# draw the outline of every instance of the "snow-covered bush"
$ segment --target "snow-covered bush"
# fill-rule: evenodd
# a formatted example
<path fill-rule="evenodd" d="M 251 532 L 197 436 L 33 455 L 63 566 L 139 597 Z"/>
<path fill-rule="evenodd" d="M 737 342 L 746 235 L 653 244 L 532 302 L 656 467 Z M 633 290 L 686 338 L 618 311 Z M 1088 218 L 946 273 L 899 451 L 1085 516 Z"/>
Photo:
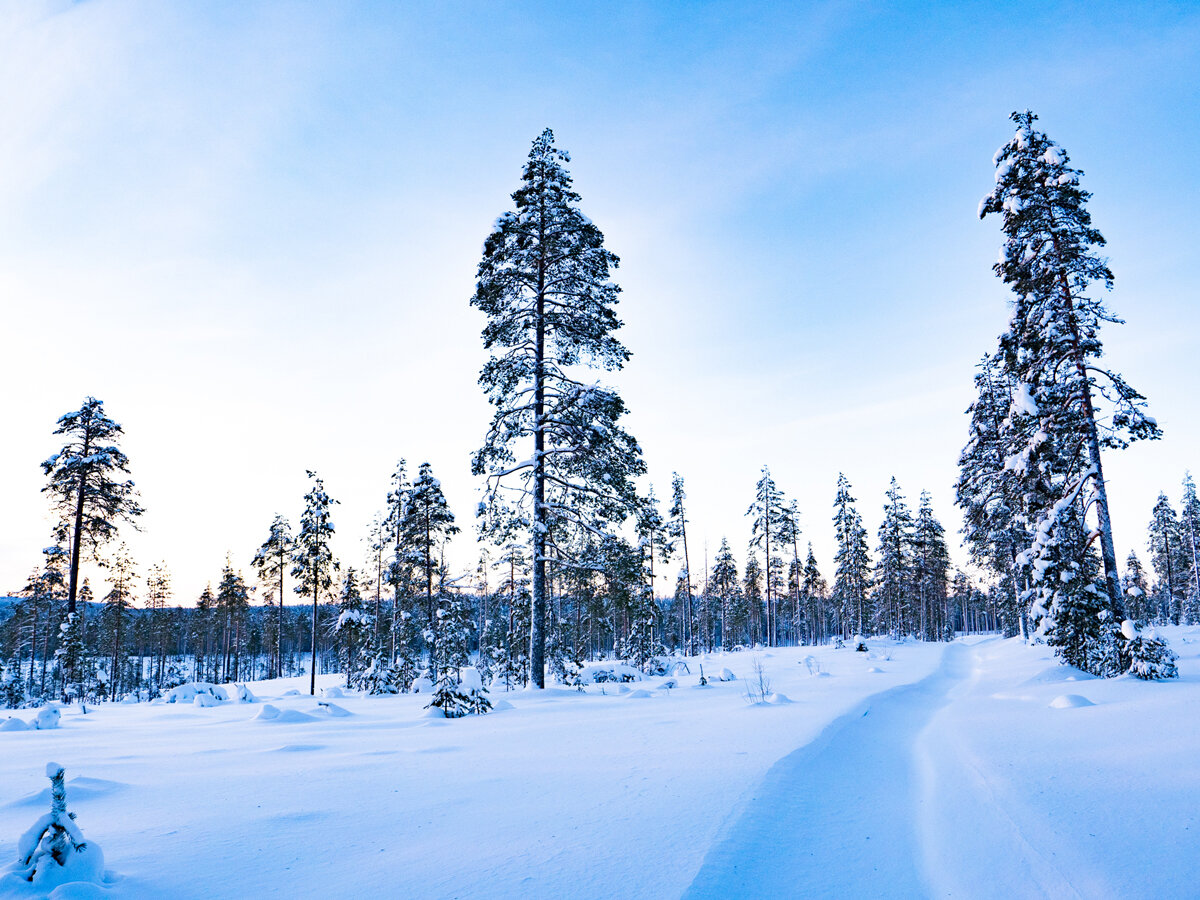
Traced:
<path fill-rule="evenodd" d="M 53 705 L 49 705 L 39 710 L 33 721 L 33 727 L 39 730 L 48 730 L 57 728 L 59 724 L 61 714 L 58 708 Z"/>
<path fill-rule="evenodd" d="M 854 648 L 855 652 L 868 652 L 868 648 L 863 637 L 857 634 L 852 637 L 851 642 Z"/>
<path fill-rule="evenodd" d="M 104 864 L 101 849 L 93 843 L 87 842 L 74 821 L 75 816 L 66 809 L 65 779 L 63 768 L 55 763 L 48 763 L 45 774 L 51 781 L 51 811 L 36 822 L 19 840 L 17 865 L 10 871 L 44 891 L 48 891 L 62 884 L 83 882 L 98 884 L 102 882 Z"/>
<path fill-rule="evenodd" d="M 404 679 L 400 668 L 393 664 L 389 664 L 384 653 L 377 653 L 372 659 L 367 669 L 363 672 L 358 680 L 359 689 L 370 695 L 397 694 L 407 689 L 408 680 Z"/>
<path fill-rule="evenodd" d="M 456 718 L 471 714 L 482 714 L 488 712 L 491 708 L 479 671 L 473 667 L 468 666 L 456 670 L 452 667 L 445 667 L 441 673 L 437 685 L 427 709 L 440 709 L 445 718 Z"/>
<path fill-rule="evenodd" d="M 228 701 L 229 695 L 225 688 L 208 682 L 189 682 L 171 689 L 163 696 L 166 703 L 196 703 L 197 697 L 202 695 L 208 698 L 213 702 L 203 701 L 196 705 L 215 705 L 220 702 Z"/>
<path fill-rule="evenodd" d="M 1178 677 L 1176 663 L 1177 657 L 1165 640 L 1158 636 L 1153 628 L 1148 628 L 1143 632 L 1132 620 L 1125 620 L 1121 627 L 1121 633 L 1124 640 L 1123 654 L 1129 661 L 1129 672 L 1139 678 L 1147 680 L 1163 680 Z"/>
<path fill-rule="evenodd" d="M 592 663 L 583 667 L 581 671 L 581 679 L 586 683 L 600 684 L 605 683 L 626 683 L 645 680 L 642 671 L 626 663 L 618 662 L 608 662 L 606 663 Z"/>

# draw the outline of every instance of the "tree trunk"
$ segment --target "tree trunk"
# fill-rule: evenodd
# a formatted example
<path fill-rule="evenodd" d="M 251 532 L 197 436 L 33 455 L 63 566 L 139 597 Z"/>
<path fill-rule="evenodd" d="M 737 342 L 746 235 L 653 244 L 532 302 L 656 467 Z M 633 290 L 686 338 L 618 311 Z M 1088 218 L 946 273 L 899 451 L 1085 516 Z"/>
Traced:
<path fill-rule="evenodd" d="M 545 394 L 545 261 L 544 256 L 545 234 L 544 213 L 539 224 L 539 243 L 544 251 L 538 265 L 538 283 L 536 301 L 536 318 L 534 433 L 534 478 L 532 559 L 532 599 L 530 637 L 530 672 L 532 687 L 544 689 L 546 590 L 546 564 L 545 557 L 547 518 L 545 506 L 544 416 Z"/>

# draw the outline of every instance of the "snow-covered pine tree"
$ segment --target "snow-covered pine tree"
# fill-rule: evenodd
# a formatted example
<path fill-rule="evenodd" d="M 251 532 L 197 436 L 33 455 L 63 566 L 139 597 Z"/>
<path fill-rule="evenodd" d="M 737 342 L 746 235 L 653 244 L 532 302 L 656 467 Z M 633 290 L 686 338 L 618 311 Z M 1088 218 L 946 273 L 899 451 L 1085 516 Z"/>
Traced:
<path fill-rule="evenodd" d="M 873 624 L 879 633 L 890 632 L 893 636 L 898 637 L 912 630 L 913 556 L 913 518 L 896 479 L 892 476 L 883 509 L 884 516 L 878 532 L 879 543 L 873 579 L 875 587 L 872 597 L 875 614 Z"/>
<path fill-rule="evenodd" d="M 329 544 L 335 529 L 331 519 L 331 506 L 339 502 L 329 497 L 320 478 L 310 469 L 306 474 L 313 483 L 304 499 L 305 505 L 300 521 L 300 530 L 295 539 L 292 555 L 293 568 L 291 574 L 298 581 L 293 590 L 302 596 L 312 595 L 312 609 L 310 672 L 310 694 L 315 695 L 315 683 L 317 667 L 317 641 L 320 594 L 332 588 L 334 574 L 341 568 L 333 557 Z"/>
<path fill-rule="evenodd" d="M 288 562 L 294 550 L 294 545 L 289 522 L 284 516 L 276 514 L 271 524 L 267 538 L 255 553 L 252 563 L 265 587 L 278 591 L 277 622 L 275 632 L 276 642 L 275 655 L 276 665 L 273 673 L 275 677 L 282 677 L 282 637 L 284 632 L 285 584 L 285 576 Z"/>
<path fill-rule="evenodd" d="M 828 586 L 820 571 L 811 543 L 809 543 L 802 576 L 801 591 L 802 601 L 805 611 L 805 620 L 809 625 L 808 642 L 814 644 L 821 643 L 827 638 L 836 619 L 835 612 L 828 607 Z"/>
<path fill-rule="evenodd" d="M 127 635 L 130 612 L 134 602 L 133 590 L 136 574 L 133 560 L 123 542 L 106 565 L 110 573 L 107 579 L 111 588 L 103 602 L 102 625 L 109 663 L 108 692 L 110 700 L 118 700 L 122 695 L 126 654 L 125 642 Z"/>
<path fill-rule="evenodd" d="M 727 539 L 723 536 L 709 576 L 708 592 L 715 598 L 719 608 L 719 623 L 721 639 L 721 645 L 724 650 L 730 650 L 737 641 L 736 635 L 740 634 L 747 624 L 739 616 L 738 591 L 738 575 L 737 566 Z"/>
<path fill-rule="evenodd" d="M 67 614 L 65 621 L 60 625 L 60 635 L 59 646 L 56 652 L 57 667 L 63 674 L 63 699 L 68 703 L 84 697 L 85 687 L 90 678 L 83 632 L 83 619 L 79 612 Z"/>
<path fill-rule="evenodd" d="M 744 625 L 740 634 L 748 645 L 753 646 L 761 642 L 765 635 L 762 585 L 764 573 L 755 554 L 748 554 L 742 585 L 742 591 L 738 597 L 739 605 L 735 618 Z"/>
<path fill-rule="evenodd" d="M 780 587 L 783 582 L 783 569 L 781 547 L 790 543 L 790 536 L 788 510 L 783 494 L 775 485 L 768 467 L 764 465 L 755 488 L 755 496 L 746 513 L 752 520 L 750 551 L 761 549 L 765 558 L 764 581 L 766 597 L 766 617 L 764 632 L 765 642 L 773 647 L 777 642 L 776 606 Z"/>
<path fill-rule="evenodd" d="M 1154 616 L 1143 566 L 1134 551 L 1129 552 L 1123 577 L 1123 592 L 1125 597 L 1126 615 L 1139 626 L 1147 625 Z"/>
<path fill-rule="evenodd" d="M 683 558 L 683 567 L 680 574 L 683 589 L 682 596 L 677 595 L 680 602 L 681 640 L 685 653 L 695 653 L 693 628 L 694 622 L 692 582 L 686 530 L 687 520 L 685 504 L 686 496 L 683 478 L 673 471 L 672 476 L 672 502 L 668 513 L 667 528 L 669 537 L 680 541 Z"/>
<path fill-rule="evenodd" d="M 51 782 L 51 811 L 36 822 L 18 841 L 18 854 L 17 877 L 44 889 L 52 889 L 61 884 L 102 883 L 104 868 L 103 854 L 98 846 L 85 840 L 75 821 L 75 814 L 67 811 L 64 769 L 56 763 L 50 762 L 46 768 L 46 774 Z"/>
<path fill-rule="evenodd" d="M 1189 472 L 1184 474 L 1183 485 L 1184 489 L 1179 518 L 1181 535 L 1184 545 L 1184 557 L 1188 570 L 1184 618 L 1187 624 L 1195 624 L 1200 622 L 1200 499 L 1197 495 L 1196 486 Z"/>
<path fill-rule="evenodd" d="M 482 533 L 504 545 L 519 531 L 528 530 L 531 545 L 532 599 L 530 662 L 533 685 L 544 687 L 548 566 L 553 550 L 566 560 L 566 547 L 555 544 L 555 536 L 567 525 L 602 536 L 634 512 L 639 504 L 633 480 L 645 471 L 639 445 L 620 425 L 626 406 L 615 390 L 580 380 L 581 366 L 618 370 L 630 355 L 614 334 L 620 324 L 614 310 L 619 289 L 609 278 L 619 259 L 605 248 L 601 231 L 577 208 L 580 198 L 564 165 L 570 157 L 554 146 L 553 133 L 547 128 L 534 142 L 513 199 L 516 209 L 499 217 L 485 243 L 472 304 L 488 317 L 482 339 L 490 356 L 479 379 L 496 411 L 482 446 L 473 458 L 472 473 L 486 476 L 485 500 L 481 505 Z"/>
<path fill-rule="evenodd" d="M 3 670 L 3 677 L 0 681 L 0 706 L 11 709 L 20 709 L 26 702 L 28 697 L 18 660 L 10 660 Z"/>
<path fill-rule="evenodd" d="M 1166 495 L 1160 492 L 1152 512 L 1152 518 L 1148 527 L 1148 547 L 1156 578 L 1154 595 L 1158 608 L 1156 617 L 1165 622 L 1181 624 L 1186 603 L 1189 577 L 1189 560 L 1180 523 Z"/>
<path fill-rule="evenodd" d="M 431 668 L 436 672 L 444 669 L 455 670 L 469 665 L 472 623 L 471 609 L 466 598 L 454 590 L 446 589 L 443 585 L 437 595 L 435 639 L 431 655 Z"/>
<path fill-rule="evenodd" d="M 925 640 L 953 639 L 953 627 L 949 623 L 947 604 L 950 562 L 949 553 L 944 536 L 944 528 L 934 515 L 931 495 L 924 490 L 920 496 L 918 511 L 914 524 L 912 545 L 913 561 L 913 582 L 917 612 L 917 628 Z"/>
<path fill-rule="evenodd" d="M 132 480 L 118 480 L 121 474 L 128 474 L 128 459 L 116 444 L 123 432 L 121 426 L 105 414 L 102 401 L 87 396 L 80 409 L 61 416 L 54 434 L 67 435 L 67 444 L 41 464 L 50 481 L 42 490 L 50 494 L 52 507 L 59 516 L 55 534 L 60 543 L 71 542 L 67 605 L 67 613 L 75 613 L 81 559 L 84 550 L 93 553 L 115 536 L 120 520 L 136 526 L 135 521 L 143 512 Z"/>
<path fill-rule="evenodd" d="M 395 662 L 399 650 L 398 643 L 401 613 L 410 595 L 413 582 L 412 555 L 404 545 L 405 536 L 409 531 L 407 520 L 408 512 L 408 498 L 411 487 L 408 478 L 406 460 L 401 457 L 391 478 L 391 484 L 386 499 L 386 511 L 382 525 L 393 551 L 392 557 L 387 569 L 387 580 L 393 591 L 389 629 L 390 658 Z"/>
<path fill-rule="evenodd" d="M 1132 619 L 1122 623 L 1121 634 L 1125 642 L 1122 654 L 1124 658 L 1129 660 L 1128 672 L 1144 680 L 1163 680 L 1178 677 L 1177 656 L 1152 627 L 1143 631 Z"/>
<path fill-rule="evenodd" d="M 956 486 L 956 503 L 963 511 L 962 533 L 973 563 L 997 576 L 1018 628 L 1023 636 L 1027 636 L 1027 610 L 1021 599 L 1024 589 L 1022 571 L 1017 564 L 1017 555 L 1031 543 L 1032 536 L 1024 523 L 1023 485 L 1013 468 L 1005 462 L 1023 439 L 1014 431 L 1009 414 L 1013 404 L 1013 392 L 1000 355 L 984 355 L 974 380 L 978 398 L 970 405 L 970 437 L 959 458 L 960 473 Z"/>
<path fill-rule="evenodd" d="M 237 681 L 240 676 L 241 653 L 246 635 L 246 618 L 249 605 L 249 591 L 240 572 L 235 572 L 231 560 L 227 557 L 215 599 L 215 607 L 221 628 L 220 649 L 220 679 L 226 681 Z"/>
<path fill-rule="evenodd" d="M 1076 623 L 1061 630 L 1090 627 L 1092 642 L 1105 646 L 1115 639 L 1108 633 L 1125 617 L 1101 456 L 1102 449 L 1122 448 L 1135 440 L 1160 437 L 1157 423 L 1144 413 L 1145 399 L 1119 375 L 1098 365 L 1103 350 L 1098 333 L 1103 322 L 1118 322 L 1088 290 L 1096 282 L 1110 288 L 1114 276 L 1096 250 L 1105 243 L 1085 206 L 1091 195 L 1080 187 L 1081 172 L 1070 167 L 1068 154 L 1034 126 L 1037 117 L 1027 110 L 1011 114 L 1018 131 L 995 155 L 996 187 L 981 201 L 979 215 L 1001 214 L 1005 241 L 995 272 L 1013 291 L 1015 300 L 1009 330 L 1000 338 L 1005 372 L 1015 386 L 1009 425 L 1025 438 L 1025 446 L 1009 456 L 1005 465 L 1024 476 L 1032 469 L 1042 476 L 1035 490 L 1026 489 L 1022 513 L 1037 527 L 1033 545 L 1022 556 L 1031 567 L 1042 599 L 1040 611 L 1051 628 L 1061 614 Z M 1081 572 L 1092 540 L 1098 541 L 1103 572 L 1099 588 L 1104 619 L 1085 625 L 1083 611 L 1096 605 L 1083 589 L 1046 581 L 1046 572 Z M 1095 511 L 1095 530 L 1083 526 L 1082 517 Z M 1068 547 L 1066 537 L 1077 532 L 1082 538 L 1075 547 Z M 1063 603 L 1079 600 L 1080 610 L 1059 609 Z M 1103 414 L 1096 408 L 1097 399 L 1107 403 Z"/>
<path fill-rule="evenodd" d="M 836 571 L 833 592 L 833 599 L 838 613 L 843 639 L 849 638 L 852 633 L 862 634 L 871 620 L 871 609 L 868 595 L 871 565 L 868 548 L 866 531 L 854 505 L 855 499 L 850 493 L 851 486 L 844 474 L 839 473 L 837 488 L 834 504 L 835 513 L 833 518 L 836 544 Z"/>
<path fill-rule="evenodd" d="M 332 626 L 332 632 L 336 639 L 340 666 L 345 676 L 347 688 L 358 688 L 373 631 L 373 618 L 367 611 L 358 582 L 356 570 L 349 566 L 344 578 L 338 605 L 338 615 Z"/>
<path fill-rule="evenodd" d="M 430 665 L 433 679 L 437 680 L 440 618 L 437 613 L 434 585 L 441 571 L 441 549 L 446 541 L 459 532 L 438 480 L 433 474 L 429 462 L 420 464 L 417 477 L 412 484 L 407 497 L 406 531 L 403 540 L 410 553 L 411 563 L 419 573 L 425 596 L 427 621 L 430 632 Z"/>
<path fill-rule="evenodd" d="M 799 644 L 805 631 L 804 608 L 801 599 L 804 566 L 799 556 L 799 538 L 801 534 L 800 517 L 797 501 L 792 499 L 787 506 L 780 534 L 785 552 L 790 548 L 791 558 L 788 563 L 786 589 L 792 607 L 786 623 L 787 639 Z"/>

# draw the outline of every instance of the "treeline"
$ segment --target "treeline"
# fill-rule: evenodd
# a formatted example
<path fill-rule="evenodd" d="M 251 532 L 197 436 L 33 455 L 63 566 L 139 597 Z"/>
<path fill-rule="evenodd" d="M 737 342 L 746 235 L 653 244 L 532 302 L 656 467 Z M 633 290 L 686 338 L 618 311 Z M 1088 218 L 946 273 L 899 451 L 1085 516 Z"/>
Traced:
<path fill-rule="evenodd" d="M 83 557 L 101 558 L 122 524 L 135 524 L 142 511 L 119 441 L 122 431 L 94 397 L 58 420 L 64 448 L 41 464 L 57 524 L 52 545 L 2 627 L 6 692 L 117 698 L 131 692 L 157 693 L 178 679 L 234 680 L 293 671 L 307 654 L 310 692 L 318 669 L 343 672 L 350 685 L 382 693 L 426 683 L 450 693 L 470 662 L 504 685 L 572 682 L 583 662 L 610 653 L 650 668 L 664 654 L 843 640 L 858 632 L 941 641 L 963 630 L 997 630 L 1049 642 L 1064 661 L 1099 675 L 1173 676 L 1175 656 L 1145 624 L 1197 618 L 1200 511 L 1189 480 L 1180 517 L 1163 498 L 1155 509 L 1149 546 L 1156 582 L 1151 588 L 1135 555 L 1119 573 L 1101 454 L 1161 435 L 1141 395 L 1117 373 L 1101 368 L 1100 324 L 1117 321 L 1089 291 L 1113 283 L 1076 169 L 1029 112 L 1012 114 L 1018 130 L 995 156 L 996 183 L 979 212 L 1001 216 L 1005 241 L 995 271 L 1015 294 L 1010 327 L 980 365 L 956 494 L 973 563 L 991 579 L 984 589 L 951 567 L 944 531 L 925 492 L 913 510 L 894 479 L 885 495 L 882 521 L 871 539 L 845 475 L 839 476 L 834 501 L 835 560 L 827 577 L 802 539 L 798 510 L 763 468 L 747 511 L 752 537 L 740 562 L 725 539 L 712 559 L 698 559 L 683 478 L 674 474 L 666 512 L 644 485 L 647 469 L 638 443 L 623 427 L 626 406 L 618 391 L 582 373 L 619 371 L 630 354 L 617 337 L 618 259 L 587 215 L 549 128 L 534 141 L 510 209 L 498 217 L 484 244 L 471 303 L 484 317 L 481 385 L 494 412 L 470 467 L 484 489 L 476 518 L 481 554 L 474 572 L 450 573 L 445 562 L 447 544 L 461 531 L 428 462 L 410 479 L 401 460 L 370 535 L 370 558 L 348 568 L 331 553 L 335 501 L 313 471 L 297 528 L 276 515 L 253 559 L 254 589 L 231 563 L 191 609 L 174 608 L 166 566 L 155 566 L 143 583 L 124 548 L 107 558 L 109 590 L 95 615 L 79 578 Z M 656 596 L 656 568 L 676 576 L 673 593 Z"/>

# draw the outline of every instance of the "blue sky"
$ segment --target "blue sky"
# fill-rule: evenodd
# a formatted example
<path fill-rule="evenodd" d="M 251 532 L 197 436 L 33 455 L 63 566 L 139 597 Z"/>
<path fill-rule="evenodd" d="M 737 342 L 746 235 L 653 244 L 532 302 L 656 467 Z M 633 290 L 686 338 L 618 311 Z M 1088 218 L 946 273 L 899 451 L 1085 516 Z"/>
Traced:
<path fill-rule="evenodd" d="M 126 448 L 148 512 L 132 544 L 143 568 L 162 558 L 175 573 L 177 599 L 189 603 L 230 554 L 244 567 L 276 511 L 298 518 L 306 468 L 316 468 L 338 499 L 339 555 L 353 565 L 396 458 L 431 461 L 465 527 L 477 501 L 467 464 L 490 415 L 477 386 L 480 318 L 467 304 L 484 235 L 508 203 L 531 139 L 548 124 L 568 151 L 584 207 L 621 259 L 623 338 L 635 356 L 617 379 L 661 497 L 675 469 L 687 479 L 697 549 L 727 536 L 743 560 L 746 504 L 763 463 L 801 507 L 805 535 L 831 575 L 831 505 L 838 471 L 848 475 L 873 533 L 888 479 L 895 474 L 912 503 L 927 488 L 949 532 L 959 527 L 951 496 L 974 363 L 1006 325 L 1006 291 L 990 270 L 1000 244 L 999 223 L 975 218 L 1013 109 L 1030 107 L 1082 170 L 1117 281 L 1109 305 L 1129 322 L 1104 333 L 1111 363 L 1148 396 L 1167 438 L 1108 460 L 1119 556 L 1144 546 L 1144 527 L 1159 489 L 1178 498 L 1180 477 L 1196 460 L 1199 323 L 1193 215 L 1200 116 L 1200 9 L 1189 3 L 755 4 L 737 3 L 173 4 L 94 1 L 81 4 L 0 2 L 0 276 L 6 386 L 0 397 L 0 591 L 21 585 L 49 530 L 38 462 L 54 450 L 53 420 L 93 393 L 127 429 Z M 465 566 L 475 552 L 464 535 L 453 558 Z"/>

